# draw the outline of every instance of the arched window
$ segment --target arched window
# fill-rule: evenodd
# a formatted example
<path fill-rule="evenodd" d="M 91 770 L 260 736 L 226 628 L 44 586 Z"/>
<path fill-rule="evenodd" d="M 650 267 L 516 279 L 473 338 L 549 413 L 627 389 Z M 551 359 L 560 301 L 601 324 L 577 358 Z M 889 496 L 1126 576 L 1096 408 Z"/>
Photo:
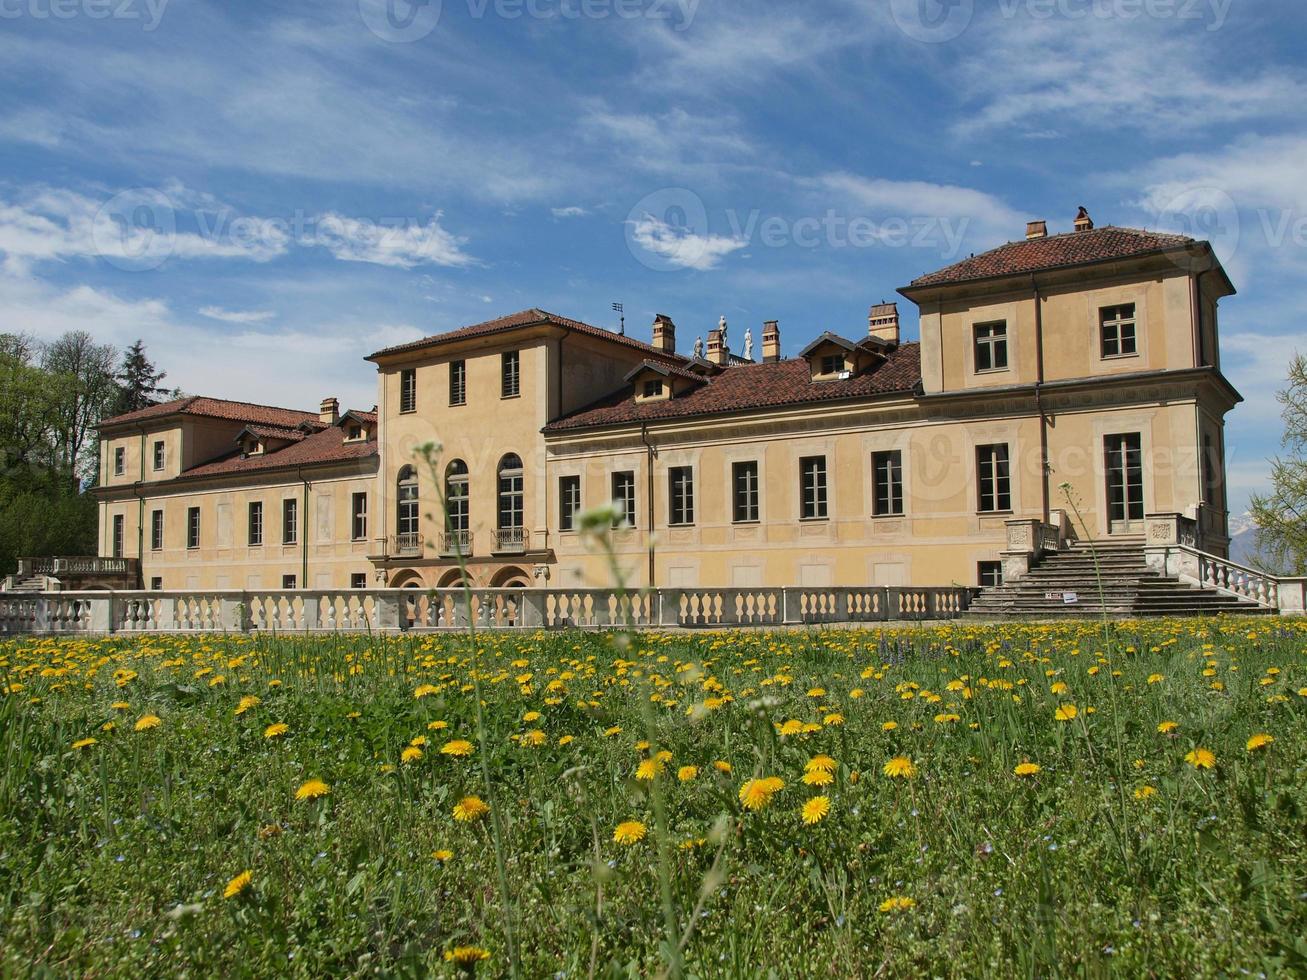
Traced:
<path fill-rule="evenodd" d="M 523 466 L 520 457 L 511 453 L 501 458 L 498 468 L 498 528 L 502 530 L 519 529 L 523 527 L 523 510 L 524 488 Z"/>
<path fill-rule="evenodd" d="M 447 530 L 451 532 L 467 532 L 469 527 L 469 474 L 467 465 L 464 461 L 456 459 L 450 462 L 446 469 L 445 478 L 446 518 Z"/>
<path fill-rule="evenodd" d="M 414 553 L 420 548 L 419 523 L 419 496 L 418 477 L 413 467 L 405 465 L 398 474 L 396 499 L 397 505 L 397 550 L 401 553 Z"/>

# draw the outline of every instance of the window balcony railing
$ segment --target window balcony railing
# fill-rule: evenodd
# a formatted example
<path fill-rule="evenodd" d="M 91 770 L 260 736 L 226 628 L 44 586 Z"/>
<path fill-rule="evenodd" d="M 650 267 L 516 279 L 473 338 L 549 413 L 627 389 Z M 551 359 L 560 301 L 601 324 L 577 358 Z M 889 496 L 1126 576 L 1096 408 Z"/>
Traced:
<path fill-rule="evenodd" d="M 497 553 L 509 553 L 520 554 L 526 550 L 528 538 L 528 533 L 524 528 L 516 527 L 514 528 L 500 528 L 495 531 L 496 549 Z"/>
<path fill-rule="evenodd" d="M 452 557 L 460 555 L 464 557 L 472 556 L 472 536 L 470 530 L 450 530 L 442 533 L 441 550 L 441 555 L 445 557 Z"/>
<path fill-rule="evenodd" d="M 408 532 L 398 534 L 392 537 L 390 553 L 395 556 L 403 557 L 420 556 L 423 551 L 424 539 L 422 534 L 415 532 Z"/>

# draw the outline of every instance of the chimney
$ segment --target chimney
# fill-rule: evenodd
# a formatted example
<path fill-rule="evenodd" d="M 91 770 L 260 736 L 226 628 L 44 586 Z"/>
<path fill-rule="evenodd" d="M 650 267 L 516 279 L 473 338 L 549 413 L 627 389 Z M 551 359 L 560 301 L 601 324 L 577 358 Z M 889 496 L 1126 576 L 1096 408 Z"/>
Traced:
<path fill-rule="evenodd" d="M 871 306 L 869 313 L 869 335 L 896 345 L 900 342 L 900 321 L 896 302 L 882 303 Z"/>
<path fill-rule="evenodd" d="M 329 425 L 333 425 L 339 421 L 339 409 L 338 400 L 334 397 L 323 398 L 320 404 L 319 418 L 321 422 Z"/>
<path fill-rule="evenodd" d="M 711 363 L 722 366 L 727 366 L 729 359 L 729 352 L 723 340 L 722 333 L 718 327 L 709 331 L 706 348 L 706 359 Z"/>
<path fill-rule="evenodd" d="M 774 363 L 780 359 L 780 334 L 777 320 L 764 321 L 761 341 L 762 359 L 764 363 Z"/>
<path fill-rule="evenodd" d="M 661 351 L 668 354 L 674 354 L 676 350 L 675 325 L 671 318 L 663 314 L 656 314 L 652 329 L 652 346 Z"/>
<path fill-rule="evenodd" d="M 1027 224 L 1026 236 L 1027 240 L 1041 239 L 1047 237 L 1047 222 L 1044 220 L 1032 221 Z"/>
<path fill-rule="evenodd" d="M 1095 226 L 1092 219 L 1084 206 L 1080 206 L 1079 210 L 1074 222 L 1074 231 L 1079 232 L 1093 230 Z"/>

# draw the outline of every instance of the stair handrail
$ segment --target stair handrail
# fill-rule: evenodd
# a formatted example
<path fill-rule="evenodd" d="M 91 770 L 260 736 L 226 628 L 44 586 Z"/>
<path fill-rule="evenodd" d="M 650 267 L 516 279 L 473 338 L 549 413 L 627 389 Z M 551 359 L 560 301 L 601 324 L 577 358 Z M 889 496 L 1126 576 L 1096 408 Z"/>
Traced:
<path fill-rule="evenodd" d="M 1279 576 L 1206 552 L 1186 543 L 1167 545 L 1168 550 L 1178 551 L 1197 561 L 1196 573 L 1180 563 L 1176 571 L 1180 577 L 1229 595 L 1253 601 L 1267 608 L 1302 612 L 1303 587 L 1307 579 L 1289 576 Z M 1294 595 L 1287 605 L 1281 598 L 1286 589 Z"/>

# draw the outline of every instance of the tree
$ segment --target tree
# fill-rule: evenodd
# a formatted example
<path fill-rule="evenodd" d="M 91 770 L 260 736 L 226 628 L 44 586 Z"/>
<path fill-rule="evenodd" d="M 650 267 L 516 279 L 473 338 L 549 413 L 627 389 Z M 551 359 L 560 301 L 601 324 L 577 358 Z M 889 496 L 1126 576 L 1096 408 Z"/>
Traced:
<path fill-rule="evenodd" d="M 88 450 L 94 448 L 93 430 L 105 413 L 112 410 L 119 397 L 113 366 L 118 352 L 110 345 L 97 345 L 90 334 L 84 331 L 70 331 L 49 345 L 44 352 L 42 366 L 57 387 L 56 410 L 52 423 L 56 464 L 79 485 L 81 477 L 95 473 L 96 461 L 88 458 Z"/>
<path fill-rule="evenodd" d="M 138 339 L 124 354 L 121 368 L 117 376 L 120 392 L 114 414 L 121 414 L 145 408 L 156 403 L 156 396 L 167 393 L 158 383 L 166 376 L 166 372 L 158 370 L 146 355 L 143 341 Z"/>
<path fill-rule="evenodd" d="M 1255 495 L 1252 499 L 1252 516 L 1258 528 L 1257 546 L 1267 564 L 1285 574 L 1307 575 L 1307 357 L 1297 353 L 1290 363 L 1287 388 L 1278 393 L 1277 398 L 1284 407 L 1282 412 L 1285 428 L 1282 444 L 1286 454 L 1272 460 L 1272 491 L 1266 495 Z"/>

